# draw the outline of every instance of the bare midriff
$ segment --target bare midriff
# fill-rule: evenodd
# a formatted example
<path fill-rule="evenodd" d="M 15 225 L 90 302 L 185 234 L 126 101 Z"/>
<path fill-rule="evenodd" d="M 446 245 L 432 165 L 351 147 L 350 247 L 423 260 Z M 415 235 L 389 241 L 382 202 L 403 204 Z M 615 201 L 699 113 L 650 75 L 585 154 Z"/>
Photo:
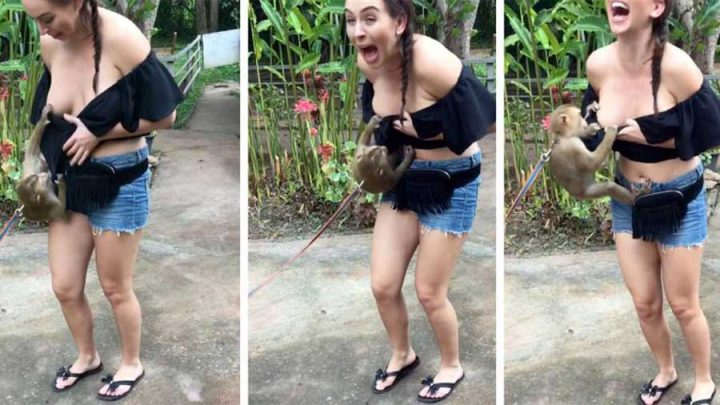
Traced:
<path fill-rule="evenodd" d="M 699 157 L 696 156 L 686 162 L 678 158 L 654 163 L 645 163 L 633 161 L 621 156 L 618 163 L 618 168 L 624 177 L 633 182 L 640 182 L 646 179 L 649 179 L 654 182 L 667 182 L 681 175 L 694 169 L 699 163 Z"/>
<path fill-rule="evenodd" d="M 415 149 L 415 159 L 420 160 L 426 160 L 433 161 L 457 159 L 457 158 L 470 156 L 480 151 L 480 146 L 476 143 L 472 143 L 461 155 L 457 155 L 448 148 L 426 149 Z"/>

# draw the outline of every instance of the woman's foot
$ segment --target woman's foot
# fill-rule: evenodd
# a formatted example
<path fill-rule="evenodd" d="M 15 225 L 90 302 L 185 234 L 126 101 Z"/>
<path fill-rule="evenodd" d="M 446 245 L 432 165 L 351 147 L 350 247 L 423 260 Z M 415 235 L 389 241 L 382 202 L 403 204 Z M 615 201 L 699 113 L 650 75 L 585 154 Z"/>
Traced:
<path fill-rule="evenodd" d="M 646 404 L 655 404 L 664 394 L 666 389 L 672 384 L 676 382 L 678 378 L 676 370 L 674 368 L 663 371 L 660 371 L 652 381 L 648 384 L 649 388 L 642 391 L 640 395 L 640 401 Z M 661 388 L 656 390 L 651 389 L 653 386 Z"/>
<path fill-rule="evenodd" d="M 99 354 L 97 352 L 92 356 L 86 356 L 80 355 L 69 368 L 61 368 L 56 375 L 55 384 L 55 391 L 60 392 L 70 388 L 72 386 L 80 379 L 85 377 L 85 375 L 81 376 L 71 377 L 70 374 L 82 374 L 89 371 L 92 371 L 99 368 L 101 361 Z"/>
<path fill-rule="evenodd" d="M 385 370 L 387 372 L 391 372 L 400 370 L 414 362 L 417 357 L 416 353 L 412 349 L 405 354 L 398 354 L 394 353 Z M 389 387 L 393 385 L 397 377 L 398 376 L 388 376 L 383 379 L 377 379 L 375 383 L 375 389 L 380 392 L 384 391 Z"/>
<path fill-rule="evenodd" d="M 707 381 L 702 382 L 696 381 L 694 388 L 690 396 L 691 403 L 694 403 L 698 401 L 710 399 L 714 397 L 716 387 L 712 380 Z"/>
<path fill-rule="evenodd" d="M 433 384 L 447 383 L 456 384 L 464 375 L 463 368 L 459 365 L 453 367 L 441 367 L 437 374 L 432 379 Z M 445 387 L 438 388 L 434 392 L 430 392 L 430 385 L 426 385 L 419 393 L 419 397 L 427 399 L 438 399 L 446 397 L 450 393 L 453 388 Z"/>
<path fill-rule="evenodd" d="M 112 381 L 136 381 L 144 374 L 144 370 L 141 364 L 139 363 L 132 365 L 121 365 L 120 367 L 112 377 Z M 135 386 L 133 385 L 124 384 L 118 385 L 113 389 L 110 389 L 110 383 L 106 383 L 98 392 L 99 395 L 105 397 L 118 397 L 123 396 Z"/>

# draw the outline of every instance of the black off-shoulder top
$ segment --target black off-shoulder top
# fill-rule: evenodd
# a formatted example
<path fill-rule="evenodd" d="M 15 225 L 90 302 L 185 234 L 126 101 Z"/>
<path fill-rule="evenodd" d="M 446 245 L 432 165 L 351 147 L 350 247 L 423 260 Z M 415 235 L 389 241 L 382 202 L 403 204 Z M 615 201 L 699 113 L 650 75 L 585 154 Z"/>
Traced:
<path fill-rule="evenodd" d="M 456 154 L 460 154 L 472 144 L 484 136 L 489 128 L 495 121 L 495 99 L 475 76 L 469 67 L 464 66 L 456 83 L 450 92 L 429 106 L 409 114 L 418 137 L 409 136 L 395 129 L 392 124 L 400 115 L 389 115 L 384 117 L 375 133 L 376 144 L 386 146 L 390 152 L 400 149 L 404 145 L 410 145 L 419 149 L 433 149 L 447 147 Z M 372 104 L 374 93 L 373 83 L 366 79 L 362 92 L 363 121 L 368 122 L 375 113 Z M 441 133 L 445 136 L 443 140 L 424 140 L 436 136 Z"/>
<path fill-rule="evenodd" d="M 720 100 L 710 86 L 709 82 L 705 80 L 699 90 L 686 100 L 682 101 L 671 108 L 658 113 L 634 118 L 649 145 L 620 140 L 615 141 L 612 149 L 631 160 L 646 163 L 652 163 L 677 158 L 688 160 L 707 150 L 720 145 Z M 583 98 L 582 111 L 585 115 L 587 106 L 600 98 L 592 87 L 588 86 Z M 587 138 L 583 141 L 590 150 L 594 150 L 604 138 L 604 132 L 600 131 L 593 137 Z M 675 138 L 675 149 L 652 146 L 672 138 Z M 593 113 L 588 118 L 588 123 L 597 122 L 597 116 Z"/>
<path fill-rule="evenodd" d="M 119 123 L 129 132 L 137 131 L 140 118 L 150 121 L 157 121 L 169 116 L 184 98 L 170 73 L 151 51 L 145 60 L 111 86 L 94 97 L 81 111 L 77 116 L 95 136 L 102 137 Z M 48 163 L 53 178 L 57 180 L 57 174 L 64 172 L 69 157 L 61 150 L 63 145 L 75 131 L 76 125 L 68 122 L 59 117 L 51 117 L 50 122 L 45 129 L 41 143 L 41 150 Z M 30 120 L 32 124 L 36 124 L 47 101 L 47 97 L 51 84 L 51 73 L 46 66 L 35 93 Z M 136 137 L 147 135 L 143 134 Z"/>

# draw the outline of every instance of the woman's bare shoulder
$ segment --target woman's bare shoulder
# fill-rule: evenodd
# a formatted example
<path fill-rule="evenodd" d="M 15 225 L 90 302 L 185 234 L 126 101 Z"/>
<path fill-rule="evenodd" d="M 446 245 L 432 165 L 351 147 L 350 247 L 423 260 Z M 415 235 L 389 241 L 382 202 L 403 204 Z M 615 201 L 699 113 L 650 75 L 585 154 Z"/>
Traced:
<path fill-rule="evenodd" d="M 668 43 L 666 47 L 661 67 L 662 83 L 674 97 L 678 103 L 689 98 L 699 90 L 703 81 L 703 75 L 701 71 L 690 56 L 680 48 Z"/>
<path fill-rule="evenodd" d="M 459 58 L 438 41 L 429 37 L 416 34 L 414 38 L 413 53 L 413 73 L 418 81 L 418 84 L 427 92 L 437 99 L 442 98 L 456 85 L 462 69 L 462 63 Z"/>
<path fill-rule="evenodd" d="M 613 45 L 611 44 L 593 51 L 589 56 L 586 63 L 586 72 L 588 80 L 592 87 L 598 90 L 601 86 L 603 79 L 609 70 L 610 67 L 613 62 L 614 54 Z"/>
<path fill-rule="evenodd" d="M 40 45 L 41 57 L 46 66 L 49 68 L 52 66 L 52 62 L 55 55 L 57 51 L 62 44 L 62 42 L 53 38 L 49 35 L 41 35 L 40 38 Z"/>
<path fill-rule="evenodd" d="M 99 8 L 99 12 L 103 22 L 102 32 L 103 34 L 103 54 L 110 57 L 115 65 L 123 74 L 127 74 L 134 68 L 145 60 L 151 50 L 149 42 L 137 26 L 130 20 L 122 15 L 110 10 Z"/>

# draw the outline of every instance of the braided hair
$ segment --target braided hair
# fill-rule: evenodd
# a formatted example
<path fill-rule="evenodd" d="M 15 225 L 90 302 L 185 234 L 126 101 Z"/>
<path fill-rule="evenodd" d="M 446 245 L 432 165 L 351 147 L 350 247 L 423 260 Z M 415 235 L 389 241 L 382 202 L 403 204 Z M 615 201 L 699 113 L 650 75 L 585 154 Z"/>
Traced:
<path fill-rule="evenodd" d="M 404 16 L 406 20 L 406 28 L 400 36 L 399 42 L 402 60 L 401 68 L 402 76 L 401 109 L 400 111 L 401 123 L 404 123 L 404 115 L 406 103 L 406 96 L 409 84 L 409 78 L 413 54 L 413 36 L 415 29 L 415 8 L 412 0 L 383 0 L 391 17 L 396 18 Z"/>
<path fill-rule="evenodd" d="M 93 36 L 94 62 L 93 91 L 97 94 L 99 72 L 101 55 L 101 40 L 100 21 L 98 13 L 98 9 L 97 0 L 82 0 L 82 4 L 80 10 L 80 22 L 86 27 L 90 29 Z M 67 6 L 74 0 L 53 0 L 53 3 Z"/>
<path fill-rule="evenodd" d="M 651 68 L 652 76 L 652 88 L 654 113 L 658 114 L 657 94 L 659 89 L 661 78 L 661 64 L 664 53 L 668 35 L 668 18 L 672 5 L 672 0 L 665 0 L 665 8 L 662 14 L 653 20 L 651 37 L 653 44 L 653 51 Z"/>

